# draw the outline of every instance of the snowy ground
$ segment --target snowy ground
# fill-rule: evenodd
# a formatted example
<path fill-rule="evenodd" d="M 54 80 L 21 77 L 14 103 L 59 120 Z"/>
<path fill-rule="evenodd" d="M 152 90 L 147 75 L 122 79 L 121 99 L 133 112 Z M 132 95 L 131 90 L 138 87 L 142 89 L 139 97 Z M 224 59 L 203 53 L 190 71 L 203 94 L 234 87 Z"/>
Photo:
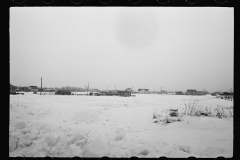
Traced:
<path fill-rule="evenodd" d="M 138 94 L 134 97 L 100 96 L 76 96 L 46 95 L 40 95 L 29 93 L 22 95 L 10 95 L 10 102 L 11 106 L 10 117 L 9 140 L 9 156 L 36 156 L 67 157 L 71 156 L 88 157 L 100 157 L 104 156 L 113 157 L 130 157 L 134 156 L 141 157 L 158 157 L 162 156 L 171 157 L 187 157 L 191 156 L 200 157 L 219 157 L 217 156 L 229 157 L 233 157 L 233 118 L 221 119 L 214 117 L 196 117 L 184 116 L 182 122 L 176 122 L 164 125 L 153 123 L 153 112 L 157 110 L 162 111 L 168 109 L 175 109 L 184 107 L 184 103 L 188 102 L 191 96 L 179 95 L 147 95 Z M 198 96 L 199 104 L 213 108 L 218 105 L 223 106 L 233 106 L 233 102 L 221 99 L 217 99 L 210 95 Z"/>

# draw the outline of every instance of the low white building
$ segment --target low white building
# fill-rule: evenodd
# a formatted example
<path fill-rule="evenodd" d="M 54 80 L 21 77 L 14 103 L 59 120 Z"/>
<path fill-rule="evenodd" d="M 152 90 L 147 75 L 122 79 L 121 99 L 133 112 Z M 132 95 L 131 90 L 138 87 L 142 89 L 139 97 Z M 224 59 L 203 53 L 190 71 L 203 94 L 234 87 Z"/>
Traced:
<path fill-rule="evenodd" d="M 88 95 L 90 93 L 86 91 L 83 92 L 71 92 L 71 95 Z"/>

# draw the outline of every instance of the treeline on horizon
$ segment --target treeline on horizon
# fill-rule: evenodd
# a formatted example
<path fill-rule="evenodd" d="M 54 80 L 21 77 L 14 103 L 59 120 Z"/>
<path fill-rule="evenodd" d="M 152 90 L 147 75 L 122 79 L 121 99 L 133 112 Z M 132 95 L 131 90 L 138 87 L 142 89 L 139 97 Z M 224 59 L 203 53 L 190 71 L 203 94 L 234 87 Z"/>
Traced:
<path fill-rule="evenodd" d="M 86 88 L 88 87 L 84 88 L 78 87 L 62 86 L 64 87 L 43 87 L 42 86 L 42 91 L 46 91 L 46 89 L 52 89 L 56 91 L 61 90 L 67 90 L 71 92 L 78 92 L 89 91 L 100 90 L 96 88 Z M 32 90 L 28 87 L 30 86 L 15 86 L 19 91 L 23 91 L 28 92 Z M 168 93 L 166 92 L 170 93 L 175 91 L 170 91 L 162 90 L 163 93 Z M 38 86 L 38 91 L 41 91 L 41 88 L 39 87 Z M 151 91 L 157 93 L 159 92 L 160 94 L 160 91 Z M 149 92 L 151 92 L 150 90 Z"/>
<path fill-rule="evenodd" d="M 64 87 L 42 87 L 42 90 L 45 91 L 47 89 L 52 89 L 56 91 L 59 90 L 67 90 L 73 92 L 78 92 L 85 91 L 89 90 L 89 91 L 94 89 L 88 88 L 90 89 L 85 88 L 87 89 L 79 87 L 62 86 Z M 28 88 L 30 87 L 22 86 L 16 86 L 19 91 L 25 91 L 27 92 L 32 90 Z M 39 91 L 41 91 L 41 88 L 38 87 Z"/>
<path fill-rule="evenodd" d="M 98 90 L 95 88 L 86 88 L 88 87 L 84 88 L 78 87 L 62 86 L 64 87 L 42 87 L 42 92 L 43 91 L 45 91 L 47 89 L 52 89 L 56 91 L 61 90 L 67 90 L 71 92 L 78 92 L 89 91 Z M 19 91 L 23 91 L 28 92 L 32 90 L 28 88 L 30 87 L 28 86 L 15 86 Z M 172 91 L 162 90 L 162 93 L 163 92 L 168 93 L 166 92 L 170 93 L 177 92 L 179 91 Z M 232 88 L 227 91 L 228 92 L 233 93 L 233 89 Z M 38 86 L 38 91 L 41 91 L 41 88 L 39 87 Z M 153 92 L 161 92 L 161 91 L 152 91 Z M 150 90 L 149 92 L 151 92 Z"/>

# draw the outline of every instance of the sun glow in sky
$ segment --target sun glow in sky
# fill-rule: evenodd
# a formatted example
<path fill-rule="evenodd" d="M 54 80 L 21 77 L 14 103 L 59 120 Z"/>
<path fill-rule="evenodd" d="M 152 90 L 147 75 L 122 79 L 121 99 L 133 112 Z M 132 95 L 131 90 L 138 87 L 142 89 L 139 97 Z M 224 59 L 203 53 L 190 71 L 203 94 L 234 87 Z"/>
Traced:
<path fill-rule="evenodd" d="M 160 90 L 161 86 L 166 90 L 171 91 L 176 90 L 185 91 L 188 89 L 193 89 L 202 90 L 203 87 L 210 92 L 219 91 L 228 91 L 233 85 L 233 41 L 234 25 L 233 8 L 201 7 L 202 8 L 166 7 L 128 7 L 31 7 L 12 7 L 10 10 L 10 83 L 17 86 L 26 86 L 35 85 L 40 87 L 41 83 L 40 79 L 43 78 L 43 87 L 59 87 L 63 86 L 84 87 L 89 82 L 91 88 L 106 89 L 114 89 L 116 84 L 117 89 L 125 89 L 133 86 L 134 90 L 145 87 L 151 90 Z"/>

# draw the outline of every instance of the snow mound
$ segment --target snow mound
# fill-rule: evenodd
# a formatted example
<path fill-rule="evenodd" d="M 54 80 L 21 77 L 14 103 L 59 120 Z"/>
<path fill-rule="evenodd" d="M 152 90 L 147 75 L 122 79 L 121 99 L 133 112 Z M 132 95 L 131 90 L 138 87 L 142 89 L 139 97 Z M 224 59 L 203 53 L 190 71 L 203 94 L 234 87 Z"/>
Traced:
<path fill-rule="evenodd" d="M 86 156 L 89 157 L 97 157 L 110 156 L 110 148 L 107 144 L 107 140 L 100 135 L 94 139 L 89 145 L 86 145 Z"/>
<path fill-rule="evenodd" d="M 17 129 L 23 129 L 27 127 L 27 126 L 26 122 L 22 121 L 18 121 L 20 122 L 16 122 L 13 126 Z"/>
<path fill-rule="evenodd" d="M 84 152 L 81 147 L 76 145 L 77 144 L 72 144 L 70 145 L 70 149 L 71 151 L 73 156 L 77 156 L 82 157 Z"/>
<path fill-rule="evenodd" d="M 51 134 L 49 134 L 45 137 L 44 142 L 45 143 L 49 146 L 54 146 L 58 140 L 59 138 L 59 136 L 55 136 Z"/>
<path fill-rule="evenodd" d="M 185 145 L 179 144 L 175 147 L 178 147 L 176 148 L 184 152 L 190 153 L 191 151 L 191 149 L 189 145 Z"/>
<path fill-rule="evenodd" d="M 84 133 L 79 133 L 77 134 L 72 136 L 67 142 L 68 145 L 70 145 L 76 142 L 76 141 L 83 140 L 83 138 L 86 142 L 88 138 Z"/>
<path fill-rule="evenodd" d="M 9 151 L 13 151 L 17 146 L 17 140 L 15 139 L 10 139 L 9 142 Z"/>
<path fill-rule="evenodd" d="M 142 145 L 136 145 L 135 147 L 134 145 L 133 151 L 135 154 L 141 156 L 141 155 L 145 155 L 145 156 L 149 154 L 150 152 L 148 148 L 146 146 Z"/>
<path fill-rule="evenodd" d="M 115 133 L 116 133 L 114 139 L 114 140 L 118 141 L 123 139 L 126 134 L 126 131 L 122 128 L 118 128 L 120 129 L 117 129 Z"/>
<path fill-rule="evenodd" d="M 40 125 L 38 129 L 41 131 L 41 130 L 47 132 L 51 132 L 53 130 L 52 126 L 47 123 L 44 123 L 40 124 Z"/>

